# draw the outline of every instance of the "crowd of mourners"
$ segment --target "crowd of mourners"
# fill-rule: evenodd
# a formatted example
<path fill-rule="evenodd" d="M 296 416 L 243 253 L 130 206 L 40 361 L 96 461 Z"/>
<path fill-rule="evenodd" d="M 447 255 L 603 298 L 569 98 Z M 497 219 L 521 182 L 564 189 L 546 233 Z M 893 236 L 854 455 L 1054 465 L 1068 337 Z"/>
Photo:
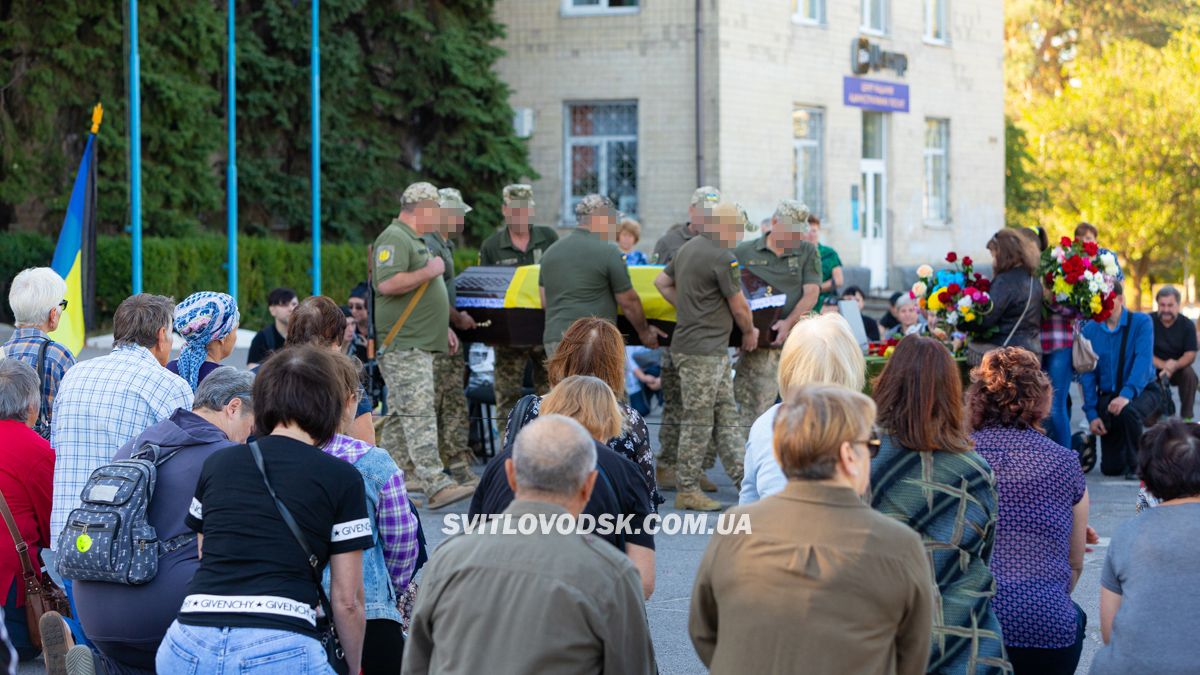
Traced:
<path fill-rule="evenodd" d="M 355 357 L 368 295 L 357 291 L 346 310 L 331 298 L 277 290 L 269 299 L 273 322 L 254 339 L 247 371 L 220 364 L 234 351 L 241 315 L 230 295 L 200 291 L 179 302 L 149 293 L 130 296 L 114 311 L 112 353 L 81 361 L 51 337 L 65 310 L 66 282 L 49 268 L 32 268 L 14 278 L 8 299 L 17 324 L 0 361 L 0 496 L 8 531 L 0 536 L 6 672 L 41 653 L 50 675 L 105 673 L 656 673 L 645 604 L 655 589 L 655 538 L 642 527 L 662 502 L 659 467 L 627 382 L 651 384 L 610 319 L 587 317 L 570 322 L 547 352 L 548 394 L 523 397 L 506 416 L 501 449 L 477 478 L 466 462 L 447 457 L 442 473 L 423 476 L 425 493 L 470 497 L 470 516 L 623 516 L 632 527 L 603 537 L 558 531 L 458 535 L 429 552 L 400 453 L 375 441 L 371 375 Z M 751 424 L 739 470 L 740 503 L 730 513 L 748 516 L 753 531 L 713 534 L 695 576 L 687 630 L 700 661 L 714 673 L 1075 673 L 1088 619 L 1072 595 L 1097 534 L 1088 526 L 1089 498 L 1079 455 L 1054 428 L 1062 385 L 1046 363 L 1039 323 L 1000 301 L 995 321 L 1022 339 L 987 352 L 965 388 L 959 366 L 941 341 L 922 335 L 908 305 L 893 303 L 901 339 L 881 373 L 870 382 L 860 342 L 844 317 L 832 312 L 791 321 L 769 365 L 780 395 Z M 1154 317 L 1125 310 L 1119 282 L 1114 318 L 1087 328 L 1100 363 L 1081 382 L 1090 430 L 1103 439 L 1103 472 L 1140 478 L 1148 508 L 1112 532 L 1101 578 L 1100 631 L 1104 642 L 1091 673 L 1194 673 L 1200 564 L 1185 543 L 1200 532 L 1200 427 L 1157 413 L 1171 383 L 1190 388 L 1182 416 L 1191 417 L 1195 340 L 1164 332 L 1190 349 L 1171 357 L 1158 327 L 1184 325 L 1173 288 L 1161 294 Z M 1030 238 L 1001 233 L 988 247 L 1018 282 L 1030 276 Z M 683 480 L 693 480 L 705 451 L 700 447 Z"/>

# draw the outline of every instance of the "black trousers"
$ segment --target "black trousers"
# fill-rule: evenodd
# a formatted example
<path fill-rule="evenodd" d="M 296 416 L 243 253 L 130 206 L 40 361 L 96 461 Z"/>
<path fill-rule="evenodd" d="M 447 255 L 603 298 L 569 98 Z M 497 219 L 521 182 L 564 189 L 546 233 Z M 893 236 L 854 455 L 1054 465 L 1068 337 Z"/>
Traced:
<path fill-rule="evenodd" d="M 1014 647 L 1006 646 L 1006 651 L 1013 668 L 1014 675 L 1074 675 L 1080 659 L 1087 621 L 1086 615 L 1078 604 L 1073 603 L 1077 614 L 1077 631 L 1075 643 L 1068 647 L 1053 649 Z"/>
<path fill-rule="evenodd" d="M 1109 414 L 1107 407 L 1116 394 L 1102 393 L 1099 398 L 1097 413 L 1107 429 L 1107 434 L 1101 437 L 1101 472 L 1107 476 L 1119 476 L 1129 472 L 1136 472 L 1138 447 L 1144 431 L 1144 421 L 1157 411 L 1160 402 L 1158 385 L 1152 382 L 1116 416 Z"/>
<path fill-rule="evenodd" d="M 397 675 L 401 672 L 402 658 L 405 642 L 401 624 L 390 620 L 367 620 L 363 649 L 362 664 L 362 675 Z"/>

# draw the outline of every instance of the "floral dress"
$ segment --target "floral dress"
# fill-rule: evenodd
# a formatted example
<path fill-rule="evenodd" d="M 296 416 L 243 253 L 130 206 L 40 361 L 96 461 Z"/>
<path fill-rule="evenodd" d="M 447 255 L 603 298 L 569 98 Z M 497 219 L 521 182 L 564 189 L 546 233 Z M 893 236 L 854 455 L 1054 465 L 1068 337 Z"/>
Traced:
<path fill-rule="evenodd" d="M 622 434 L 609 440 L 605 445 L 634 462 L 646 483 L 652 506 L 656 513 L 658 505 L 666 502 L 657 489 L 655 470 L 655 462 L 647 426 L 640 413 L 623 402 L 618 404 L 626 418 L 622 426 Z M 541 396 L 531 395 L 532 403 L 523 419 L 518 423 L 512 418 L 519 406 L 515 406 L 509 413 L 503 445 L 507 449 L 511 444 L 510 431 L 515 428 L 519 429 L 540 415 Z"/>

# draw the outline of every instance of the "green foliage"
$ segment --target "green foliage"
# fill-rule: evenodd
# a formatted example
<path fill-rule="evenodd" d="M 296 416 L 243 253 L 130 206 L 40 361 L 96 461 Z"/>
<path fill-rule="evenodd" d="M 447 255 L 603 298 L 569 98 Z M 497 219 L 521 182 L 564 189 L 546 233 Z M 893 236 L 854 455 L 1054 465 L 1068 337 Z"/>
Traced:
<path fill-rule="evenodd" d="M 1034 161 L 1028 149 L 1028 140 L 1026 132 L 1015 124 L 1012 119 L 1006 116 L 1005 123 L 1006 162 L 1005 167 L 1005 196 L 1007 225 L 1011 227 L 1033 227 L 1039 224 L 1035 216 L 1035 210 L 1045 203 L 1045 190 L 1032 169 Z"/>
<path fill-rule="evenodd" d="M 310 266 L 311 247 L 307 244 L 286 242 L 272 238 L 240 237 L 239 242 L 239 304 L 244 328 L 258 330 L 269 320 L 265 298 L 271 289 L 281 286 L 293 288 L 303 298 L 311 287 Z M 205 235 L 188 238 L 162 238 L 148 237 L 143 240 L 144 268 L 144 291 L 181 298 L 204 289 L 226 291 L 225 242 L 223 238 Z M 97 241 L 96 264 L 96 321 L 98 326 L 107 325 L 119 303 L 130 294 L 130 239 L 122 236 L 100 236 Z M 365 245 L 325 244 L 322 248 L 322 291 L 340 304 L 347 300 L 351 288 L 365 279 L 367 262 Z M 6 297 L 8 285 L 17 272 L 27 267 L 48 265 L 53 253 L 53 243 L 48 236 L 30 233 L 0 233 L 0 280 Z"/>
<path fill-rule="evenodd" d="M 480 238 L 501 222 L 499 192 L 504 184 L 535 177 L 524 143 L 513 136 L 509 90 L 495 75 L 494 66 L 502 52 L 493 45 L 503 28 L 493 20 L 493 0 L 444 0 L 434 3 L 327 0 L 321 3 L 322 222 L 329 240 L 368 242 L 397 213 L 399 196 L 406 184 L 419 179 L 460 188 L 475 209 L 467 218 L 468 233 Z M 90 106 L 100 99 L 107 109 L 99 140 L 99 220 L 103 233 L 121 233 L 128 218 L 126 73 L 123 4 L 93 0 L 13 0 L 0 6 L 0 230 L 18 222 L 24 228 L 52 232 L 59 226 L 86 135 Z M 142 0 L 140 12 L 143 138 L 143 222 L 147 235 L 184 236 L 224 228 L 225 3 L 169 3 L 162 0 Z M 239 223 L 245 233 L 303 239 L 310 229 L 310 135 L 309 4 L 283 0 L 237 4 Z"/>

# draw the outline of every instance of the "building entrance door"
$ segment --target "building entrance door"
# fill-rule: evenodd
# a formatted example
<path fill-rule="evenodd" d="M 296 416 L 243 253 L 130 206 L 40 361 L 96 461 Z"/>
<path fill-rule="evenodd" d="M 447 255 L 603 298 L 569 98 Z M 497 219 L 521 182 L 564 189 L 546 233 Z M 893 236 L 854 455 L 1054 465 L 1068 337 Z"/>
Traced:
<path fill-rule="evenodd" d="M 861 264 L 869 269 L 871 274 L 871 287 L 877 289 L 886 288 L 888 284 L 888 267 L 889 259 L 887 241 L 888 226 L 886 197 L 887 193 L 885 115 L 877 112 L 863 111 L 863 157 L 861 161 L 861 187 L 860 218 L 862 237 Z"/>

